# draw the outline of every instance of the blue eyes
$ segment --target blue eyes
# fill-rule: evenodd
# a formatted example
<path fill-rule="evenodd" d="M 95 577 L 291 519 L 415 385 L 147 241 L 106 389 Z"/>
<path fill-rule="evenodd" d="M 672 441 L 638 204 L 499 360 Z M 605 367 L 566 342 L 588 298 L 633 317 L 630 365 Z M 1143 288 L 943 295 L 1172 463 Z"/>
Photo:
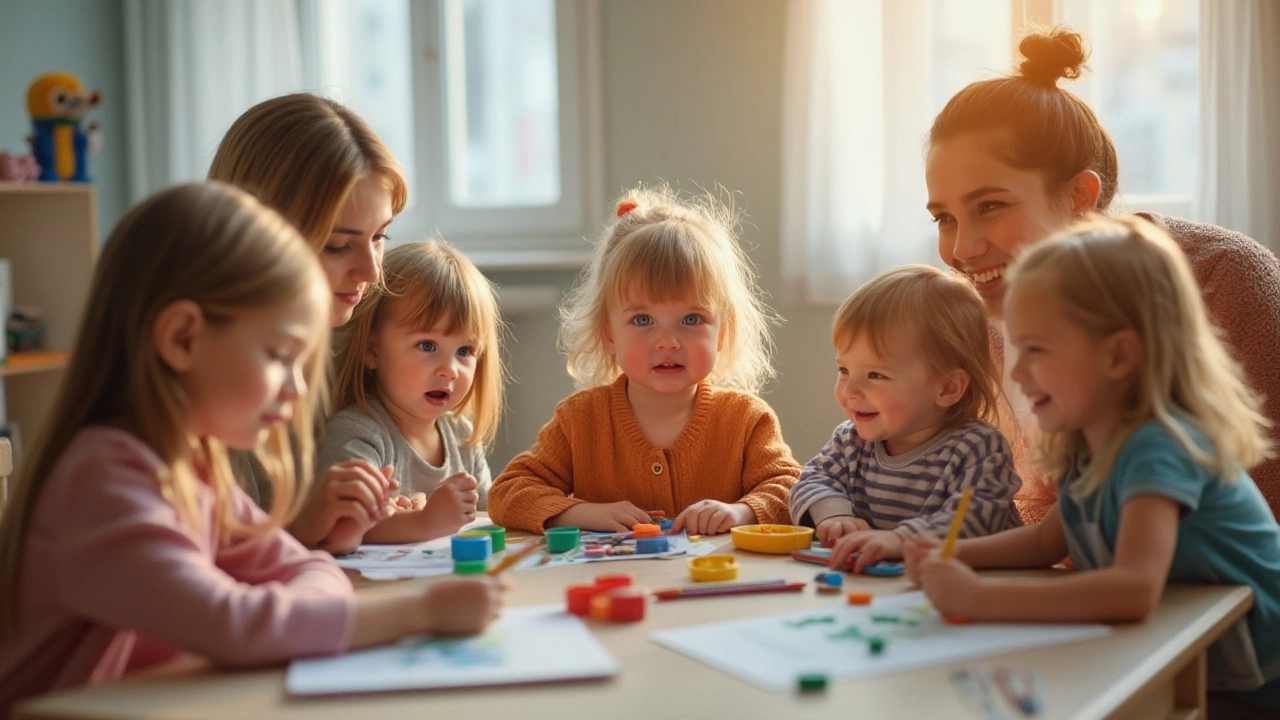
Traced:
<path fill-rule="evenodd" d="M 866 378 L 872 380 L 887 380 L 888 378 L 879 372 L 871 371 L 866 374 Z M 837 370 L 838 375 L 842 377 L 849 376 L 850 374 L 848 369 L 844 367 L 838 367 Z"/>
<path fill-rule="evenodd" d="M 699 314 L 695 313 L 691 313 L 681 317 L 681 324 L 688 326 L 695 326 L 706 322 L 705 318 Z M 631 324 L 641 327 L 653 326 L 655 322 L 651 315 L 645 314 L 640 314 L 633 317 L 630 321 Z"/>
<path fill-rule="evenodd" d="M 439 348 L 436 342 L 431 340 L 425 340 L 417 343 L 416 348 L 423 352 L 431 353 L 436 352 Z M 470 346 L 463 346 L 456 351 L 456 355 L 463 358 L 476 356 L 476 352 L 475 348 Z"/>

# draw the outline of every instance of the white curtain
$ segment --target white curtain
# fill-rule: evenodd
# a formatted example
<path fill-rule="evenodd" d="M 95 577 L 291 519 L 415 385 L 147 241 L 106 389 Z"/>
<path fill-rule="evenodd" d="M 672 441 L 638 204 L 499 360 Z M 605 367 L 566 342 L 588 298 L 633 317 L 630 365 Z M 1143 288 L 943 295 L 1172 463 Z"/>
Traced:
<path fill-rule="evenodd" d="M 1008 0 L 989 0 L 959 5 L 928 0 L 789 0 L 787 7 L 784 65 L 784 101 L 782 139 L 781 258 L 784 300 L 794 303 L 837 304 L 862 282 L 887 267 L 910 262 L 938 264 L 936 233 L 925 210 L 924 149 L 933 116 L 960 86 L 1008 67 L 1011 12 Z"/>
<path fill-rule="evenodd" d="M 1201 3 L 1200 52 L 1201 90 L 1200 171 L 1196 197 L 1198 218 L 1244 233 L 1280 254 L 1280 92 L 1280 3 L 1275 0 L 1212 0 Z"/>
<path fill-rule="evenodd" d="M 296 0 L 125 0 L 126 81 L 131 195 L 135 201 L 169 184 L 204 179 L 218 143 L 229 126 L 242 112 L 263 99 L 299 89 L 303 85 L 302 56 L 299 40 L 299 8 Z"/>

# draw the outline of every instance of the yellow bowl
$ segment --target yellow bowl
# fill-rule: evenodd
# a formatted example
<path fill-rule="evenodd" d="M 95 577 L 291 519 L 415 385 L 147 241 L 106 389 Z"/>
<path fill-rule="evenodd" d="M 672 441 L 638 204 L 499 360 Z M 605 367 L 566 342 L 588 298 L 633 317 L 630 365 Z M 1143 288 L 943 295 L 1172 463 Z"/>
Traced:
<path fill-rule="evenodd" d="M 693 581 L 698 582 L 729 581 L 738 578 L 739 566 L 737 559 L 731 555 L 709 555 L 707 556 L 691 558 L 688 562 L 690 576 Z"/>
<path fill-rule="evenodd" d="M 735 547 L 755 552 L 773 554 L 788 554 L 795 550 L 811 548 L 814 529 L 787 525 L 764 524 L 766 525 L 748 525 L 732 528 L 731 533 Z"/>

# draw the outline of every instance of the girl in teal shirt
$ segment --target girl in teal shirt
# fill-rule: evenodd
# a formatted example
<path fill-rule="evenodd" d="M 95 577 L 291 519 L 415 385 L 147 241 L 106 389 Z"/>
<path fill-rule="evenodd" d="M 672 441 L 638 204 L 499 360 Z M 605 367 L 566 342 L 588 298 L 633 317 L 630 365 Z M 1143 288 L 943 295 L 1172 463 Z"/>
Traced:
<path fill-rule="evenodd" d="M 1216 642 L 1209 657 L 1210 716 L 1270 717 L 1280 705 L 1280 528 L 1246 470 L 1271 454 L 1259 405 L 1209 319 L 1185 256 L 1161 230 L 1138 219 L 1086 222 L 1024 252 L 1009 270 L 1005 310 L 1007 334 L 1018 354 L 1010 375 L 1026 396 L 1042 433 L 1039 460 L 1059 476 L 1059 501 L 1040 524 L 961 542 L 949 561 L 920 541 L 907 548 L 908 571 L 941 613 L 986 620 L 1053 621 L 1139 621 L 1155 609 L 1167 582 L 1241 584 L 1253 587 L 1254 605 L 1245 619 Z M 1015 583 L 981 578 L 971 568 L 1048 568 L 1069 555 L 1079 573 Z"/>

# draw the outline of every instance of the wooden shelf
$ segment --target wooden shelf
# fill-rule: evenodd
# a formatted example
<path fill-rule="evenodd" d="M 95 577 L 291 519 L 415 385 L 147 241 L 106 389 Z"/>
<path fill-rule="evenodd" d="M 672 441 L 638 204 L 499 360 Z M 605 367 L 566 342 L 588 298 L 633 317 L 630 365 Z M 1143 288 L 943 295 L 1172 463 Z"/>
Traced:
<path fill-rule="evenodd" d="M 43 372 L 55 370 L 66 367 L 69 361 L 70 353 L 66 351 L 35 351 L 16 353 L 8 356 L 0 369 L 0 377 Z"/>
<path fill-rule="evenodd" d="M 70 182 L 5 181 L 0 181 L 0 193 L 13 194 L 75 195 L 91 193 L 93 187 L 92 183 Z"/>

